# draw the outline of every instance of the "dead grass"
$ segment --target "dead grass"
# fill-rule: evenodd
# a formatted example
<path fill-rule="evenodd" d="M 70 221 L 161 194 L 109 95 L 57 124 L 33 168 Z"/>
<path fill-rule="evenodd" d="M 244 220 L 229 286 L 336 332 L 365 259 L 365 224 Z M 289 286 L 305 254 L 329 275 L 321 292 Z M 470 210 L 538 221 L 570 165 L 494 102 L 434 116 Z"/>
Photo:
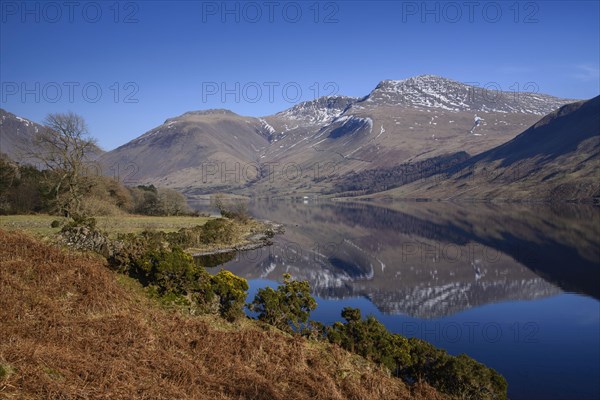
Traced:
<path fill-rule="evenodd" d="M 130 281 L 118 281 L 119 276 L 106 268 L 98 258 L 72 254 L 44 244 L 22 233 L 9 233 L 0 229 L 0 344 L 0 364 L 11 372 L 0 377 L 0 398 L 15 399 L 305 399 L 442 399 L 433 389 L 422 385 L 410 390 L 400 381 L 391 377 L 369 362 L 335 347 L 290 336 L 247 320 L 237 325 L 217 326 L 215 317 L 193 317 L 160 308 L 133 287 Z"/>

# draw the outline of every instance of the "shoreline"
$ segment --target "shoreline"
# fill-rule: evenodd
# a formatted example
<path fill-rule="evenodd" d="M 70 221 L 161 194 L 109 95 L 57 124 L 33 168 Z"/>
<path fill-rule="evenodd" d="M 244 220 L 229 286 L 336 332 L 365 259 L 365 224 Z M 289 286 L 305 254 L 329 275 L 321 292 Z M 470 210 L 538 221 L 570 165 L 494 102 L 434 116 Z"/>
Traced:
<path fill-rule="evenodd" d="M 285 233 L 284 225 L 282 224 L 267 220 L 255 220 L 255 221 L 265 225 L 265 226 L 262 232 L 252 233 L 244 237 L 243 241 L 239 243 L 225 247 L 221 247 L 209 250 L 203 250 L 191 248 L 184 250 L 194 257 L 199 257 L 227 253 L 237 251 L 244 251 L 253 250 L 272 245 L 272 241 L 270 239 L 276 235 Z"/>

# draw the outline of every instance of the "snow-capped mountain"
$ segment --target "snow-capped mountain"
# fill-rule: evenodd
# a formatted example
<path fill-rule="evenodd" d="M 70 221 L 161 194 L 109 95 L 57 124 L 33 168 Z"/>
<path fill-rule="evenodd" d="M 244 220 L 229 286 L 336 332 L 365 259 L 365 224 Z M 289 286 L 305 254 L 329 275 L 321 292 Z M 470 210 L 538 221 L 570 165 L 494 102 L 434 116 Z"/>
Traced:
<path fill-rule="evenodd" d="M 275 114 L 275 117 L 284 118 L 307 124 L 324 126 L 330 123 L 339 116 L 352 104 L 356 102 L 358 98 L 343 96 L 325 96 L 317 99 L 300 103 L 284 111 Z"/>
<path fill-rule="evenodd" d="M 288 140 L 292 140 L 297 141 L 305 139 L 313 133 L 328 125 L 343 113 L 352 104 L 358 100 L 357 98 L 345 96 L 325 96 L 313 100 L 302 102 L 290 108 L 275 114 L 271 116 L 267 116 L 260 119 L 264 131 L 268 132 L 267 138 L 271 141 L 275 142 L 288 137 Z"/>
<path fill-rule="evenodd" d="M 537 86 L 533 83 L 525 84 L 520 87 L 516 84 L 511 87 L 511 91 L 501 91 L 499 84 L 489 83 L 481 87 L 474 84 L 467 84 L 434 75 L 422 75 L 402 80 L 382 80 L 371 93 L 351 108 L 356 109 L 373 108 L 379 106 L 399 106 L 421 108 L 434 108 L 452 111 L 457 111 L 517 113 L 544 115 L 565 104 L 574 100 L 562 99 L 547 95 L 535 93 Z"/>
<path fill-rule="evenodd" d="M 546 95 L 483 91 L 475 86 L 432 75 L 423 75 L 403 80 L 383 81 L 365 97 L 329 96 L 301 103 L 273 115 L 256 118 L 240 116 L 228 110 L 193 111 L 168 120 L 163 124 L 106 155 L 106 160 L 134 163 L 140 167 L 138 177 L 143 182 L 167 185 L 193 193 L 207 193 L 214 189 L 248 192 L 290 193 L 314 192 L 325 193 L 338 186 L 341 177 L 367 170 L 377 170 L 390 177 L 386 170 L 407 163 L 426 165 L 427 160 L 448 160 L 460 152 L 462 158 L 483 152 L 510 140 L 536 122 L 544 114 L 570 101 Z M 201 168 L 208 161 L 224 167 L 229 170 L 251 164 L 277 164 L 281 167 L 266 179 L 262 175 L 239 180 L 233 184 L 223 179 L 215 186 L 204 183 Z M 292 180 L 282 176 L 284 166 L 293 165 L 298 177 Z M 352 187 L 368 186 L 370 182 L 352 182 Z M 328 166 L 328 173 L 323 173 L 323 166 Z M 435 170 L 436 165 L 429 165 L 428 169 Z M 147 160 L 151 151 L 152 161 Z M 317 179 L 320 185 L 313 186 Z"/>

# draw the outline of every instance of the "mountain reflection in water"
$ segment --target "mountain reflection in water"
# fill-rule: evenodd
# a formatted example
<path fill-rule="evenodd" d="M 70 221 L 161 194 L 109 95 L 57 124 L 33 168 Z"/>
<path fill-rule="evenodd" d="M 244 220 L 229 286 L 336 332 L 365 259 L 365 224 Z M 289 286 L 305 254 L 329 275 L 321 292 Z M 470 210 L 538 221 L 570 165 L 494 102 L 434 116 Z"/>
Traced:
<path fill-rule="evenodd" d="M 339 202 L 315 203 L 271 201 L 250 204 L 253 216 L 285 223 L 286 234 L 274 237 L 274 246 L 239 253 L 223 267 L 248 279 L 266 279 L 281 282 L 283 272 L 290 272 L 295 278 L 309 280 L 314 295 L 327 299 L 366 297 L 383 313 L 407 315 L 422 318 L 437 318 L 482 305 L 512 300 L 534 300 L 567 291 L 600 298 L 599 211 L 595 206 L 565 206 L 428 203 L 362 204 Z"/>

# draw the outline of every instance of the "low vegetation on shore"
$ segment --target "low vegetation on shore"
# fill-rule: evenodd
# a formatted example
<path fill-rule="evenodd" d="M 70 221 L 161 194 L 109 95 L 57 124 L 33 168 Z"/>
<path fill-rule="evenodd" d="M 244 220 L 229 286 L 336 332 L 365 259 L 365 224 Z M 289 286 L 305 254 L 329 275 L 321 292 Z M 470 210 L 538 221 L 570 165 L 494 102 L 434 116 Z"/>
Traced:
<path fill-rule="evenodd" d="M 299 282 L 286 275 L 283 285 L 276 289 L 262 288 L 251 303 L 246 304 L 248 285 L 246 280 L 224 270 L 211 274 L 184 250 L 199 245 L 208 248 L 240 241 L 240 233 L 259 223 L 249 218 L 240 219 L 233 213 L 227 218 L 210 219 L 205 224 L 170 232 L 156 231 L 120 234 L 112 238 L 98 230 L 93 219 L 87 220 L 87 224 L 72 223 L 62 226 L 59 243 L 82 250 L 90 250 L 78 258 L 58 249 L 43 245 L 19 233 L 1 233 L 6 245 L 2 260 L 9 268 L 16 261 L 24 271 L 12 269 L 11 274 L 24 274 L 34 282 L 41 276 L 47 276 L 45 282 L 54 282 L 47 271 L 39 270 L 47 267 L 44 254 L 59 255 L 67 267 L 104 269 L 104 279 L 111 275 L 113 280 L 127 283 L 127 287 L 139 296 L 134 302 L 151 308 L 165 313 L 170 322 L 153 322 L 154 329 L 162 330 L 168 325 L 173 332 L 184 334 L 186 324 L 203 324 L 204 333 L 223 326 L 234 335 L 244 336 L 249 332 L 268 332 L 286 343 L 277 345 L 289 358 L 299 347 L 325 353 L 315 358 L 324 357 L 334 363 L 347 363 L 333 358 L 331 354 L 343 355 L 350 360 L 359 360 L 340 349 L 359 355 L 368 372 L 339 371 L 325 379 L 333 379 L 333 385 L 321 398 L 390 398 L 387 394 L 375 397 L 362 392 L 368 385 L 363 380 L 383 379 L 387 382 L 372 393 L 393 393 L 392 398 L 426 398 L 505 399 L 507 382 L 496 372 L 466 356 L 455 357 L 423 341 L 407 338 L 388 332 L 384 326 L 372 317 L 363 320 L 359 310 L 345 309 L 342 314 L 346 322 L 327 326 L 310 320 L 310 312 L 317 307 L 307 282 Z M 76 288 L 58 289 L 59 298 L 47 297 L 40 291 L 44 301 L 66 303 L 73 313 L 82 312 L 69 298 L 77 295 L 82 304 L 92 301 L 84 296 L 96 293 L 87 289 L 76 295 Z M 21 309 L 14 314 L 5 316 L 16 331 L 6 332 L 5 337 L 19 339 L 20 314 L 29 312 Z M 180 364 L 160 373 L 169 377 L 186 375 L 186 384 L 203 386 L 200 381 L 192 379 L 178 368 L 185 368 Z M 147 320 L 126 333 L 127 343 L 133 343 L 140 327 L 145 333 L 148 328 Z M 22 369 L 2 350 L 1 356 L 13 375 Z M 270 378 L 263 381 L 262 393 L 277 393 L 279 383 L 268 384 Z M 19 304 L 28 304 L 35 309 L 43 304 L 35 299 L 12 299 Z M 351 375 L 361 376 L 348 394 L 344 386 Z M 12 286 L 16 293 L 26 287 L 25 293 L 31 290 L 28 280 Z M 80 335 L 79 330 L 70 325 L 62 335 Z M 269 340 L 256 337 L 254 344 L 260 348 L 266 347 Z M 245 315 L 246 306 L 257 314 L 257 320 L 249 320 Z M 57 372 L 58 380 L 51 386 L 61 388 L 65 372 Z M 291 368 L 287 361 L 277 360 L 274 368 Z M 52 321 L 64 326 L 62 314 L 52 316 Z M 97 338 L 108 343 L 124 338 Z M 4 278 L 7 288 L 11 287 L 11 275 Z M 174 360 L 184 361 L 185 357 L 171 354 Z M 183 324 L 181 330 L 173 321 L 177 318 Z M 296 349 L 282 349 L 291 343 L 295 343 Z M 89 278 L 92 282 L 100 271 L 94 271 Z M 228 392 L 221 382 L 221 396 Z M 118 309 L 120 300 L 109 306 Z M 220 350 L 225 344 L 212 343 Z M 269 394 L 266 398 L 286 398 Z M 31 247 L 37 247 L 38 251 L 28 252 Z M 299 395 L 291 398 L 312 398 Z M 70 352 L 72 360 L 79 357 Z M 311 370 L 314 361 L 307 362 Z M 8 243 L 21 240 L 22 244 Z M 70 272 L 81 277 L 81 272 Z M 257 366 L 253 359 L 250 367 Z M 249 368 L 242 364 L 241 371 Z M 392 385 L 386 379 L 394 379 Z"/>
<path fill-rule="evenodd" d="M 2 290 L 0 301 L 0 382 L 0 397 L 9 399 L 78 398 L 142 399 L 360 399 L 442 399 L 447 398 L 424 383 L 410 386 L 390 376 L 384 368 L 335 346 L 289 334 L 245 318 L 238 318 L 234 325 L 212 314 L 195 316 L 165 308 L 145 295 L 145 291 L 138 282 L 108 269 L 102 259 L 97 256 L 67 252 L 40 242 L 22 233 L 10 233 L 0 230 L 0 283 Z"/>

